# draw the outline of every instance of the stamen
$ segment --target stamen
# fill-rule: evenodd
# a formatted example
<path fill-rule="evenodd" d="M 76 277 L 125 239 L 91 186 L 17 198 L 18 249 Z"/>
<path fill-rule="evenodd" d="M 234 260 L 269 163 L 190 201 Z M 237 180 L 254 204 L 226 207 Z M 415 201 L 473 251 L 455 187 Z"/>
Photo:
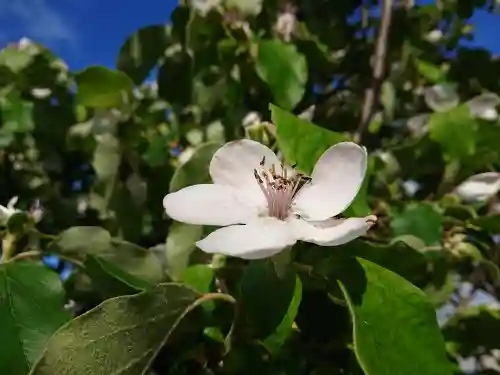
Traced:
<path fill-rule="evenodd" d="M 263 168 L 258 169 L 254 169 L 254 176 L 267 201 L 268 215 L 282 220 L 286 220 L 290 214 L 293 202 L 301 188 L 310 181 L 310 178 L 300 173 L 294 173 L 289 178 L 287 168 L 281 163 L 281 174 L 276 174 L 276 166 L 273 164 L 267 171 Z M 259 164 L 262 168 L 265 163 L 265 156 Z"/>
<path fill-rule="evenodd" d="M 264 155 L 260 163 L 260 166 L 264 166 L 265 164 L 265 157 Z"/>

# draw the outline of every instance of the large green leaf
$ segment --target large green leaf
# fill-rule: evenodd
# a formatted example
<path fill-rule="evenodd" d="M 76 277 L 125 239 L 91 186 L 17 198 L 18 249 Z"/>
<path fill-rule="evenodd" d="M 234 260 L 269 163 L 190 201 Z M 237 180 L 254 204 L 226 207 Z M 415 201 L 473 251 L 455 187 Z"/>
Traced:
<path fill-rule="evenodd" d="M 391 222 L 391 227 L 395 236 L 406 235 L 412 235 L 422 240 L 427 245 L 434 245 L 440 242 L 443 234 L 443 218 L 441 214 L 434 209 L 431 205 L 424 203 L 415 203 L 407 205 L 400 214 L 395 215 Z"/>
<path fill-rule="evenodd" d="M 345 276 L 340 278 L 340 284 L 353 320 L 354 350 L 365 375 L 412 375 L 416 373 L 430 375 L 452 375 L 451 365 L 447 358 L 444 341 L 437 323 L 435 310 L 423 292 L 400 276 L 367 260 L 360 258 L 349 265 L 345 265 Z"/>
<path fill-rule="evenodd" d="M 286 44 L 278 40 L 261 40 L 258 44 L 258 53 L 256 61 L 256 70 L 261 79 L 268 84 L 273 96 L 274 100 L 279 106 L 291 110 L 299 103 L 304 94 L 308 77 L 307 62 L 305 56 L 298 52 L 293 44 Z"/>
<path fill-rule="evenodd" d="M 328 130 L 320 127 L 304 119 L 302 119 L 272 104 L 270 106 L 272 122 L 277 126 L 277 139 L 282 153 L 289 164 L 297 164 L 298 169 L 306 173 L 311 173 L 316 162 L 321 155 L 331 146 L 339 142 L 347 140 L 346 136 Z"/>
<path fill-rule="evenodd" d="M 164 278 L 160 263 L 157 258 L 152 252 L 132 243 L 111 237 L 108 231 L 100 227 L 95 227 L 75 226 L 64 231 L 50 244 L 49 251 L 84 258 L 88 255 L 94 256 L 112 264 L 132 276 L 149 284 L 156 284 Z M 109 276 L 115 276 L 118 274 L 112 271 Z M 103 270 L 112 269 L 109 267 L 103 267 Z"/>
<path fill-rule="evenodd" d="M 230 296 L 217 293 L 202 295 L 187 287 L 177 284 L 161 284 L 150 290 L 133 296 L 124 296 L 111 299 L 73 320 L 57 332 L 49 341 L 46 349 L 31 371 L 30 375 L 80 375 L 84 374 L 101 375 L 117 374 L 124 375 L 133 375 L 144 374 L 161 348 L 185 316 L 204 302 L 220 299 L 233 300 Z"/>
<path fill-rule="evenodd" d="M 197 147 L 190 159 L 179 167 L 175 172 L 170 183 L 169 191 L 173 192 L 194 184 L 210 183 L 211 181 L 209 173 L 209 165 L 213 155 L 221 146 L 218 142 L 210 142 L 208 143 L 204 143 Z"/>
<path fill-rule="evenodd" d="M 80 72 L 75 77 L 78 88 L 77 94 L 77 98 L 80 103 L 88 107 L 101 108 L 120 107 L 127 99 L 131 94 L 133 87 L 133 82 L 126 74 L 120 71 L 114 71 L 104 67 L 98 66 L 92 66 Z"/>
<path fill-rule="evenodd" d="M 28 262 L 11 262 L 0 265 L 0 339 L 2 350 L 0 350 L 0 373 L 11 375 L 25 375 L 44 348 L 47 341 L 56 330 L 70 319 L 70 314 L 63 308 L 64 302 L 64 291 L 60 280 L 57 274 L 45 266 L 40 264 Z"/>
<path fill-rule="evenodd" d="M 125 73 L 138 85 L 147 78 L 150 72 L 157 63 L 164 53 L 170 42 L 170 28 L 165 25 L 151 25 L 138 30 L 129 37 L 121 48 L 118 57 L 117 64 L 117 68 Z"/>
<path fill-rule="evenodd" d="M 478 125 L 476 121 L 471 115 L 468 106 L 464 104 L 444 113 L 435 113 L 430 116 L 429 126 L 430 138 L 434 141 L 440 144 L 446 154 L 452 158 L 467 158 L 474 154 L 479 136 L 478 133 Z"/>
<path fill-rule="evenodd" d="M 285 325 L 291 322 L 286 322 L 289 309 L 294 297 L 297 279 L 295 273 L 289 268 L 286 269 L 283 275 L 277 275 L 276 268 L 272 261 L 268 260 L 251 262 L 246 268 L 240 284 L 240 295 L 244 318 L 247 323 L 252 334 L 259 338 L 264 339 L 276 331 L 285 319 Z"/>

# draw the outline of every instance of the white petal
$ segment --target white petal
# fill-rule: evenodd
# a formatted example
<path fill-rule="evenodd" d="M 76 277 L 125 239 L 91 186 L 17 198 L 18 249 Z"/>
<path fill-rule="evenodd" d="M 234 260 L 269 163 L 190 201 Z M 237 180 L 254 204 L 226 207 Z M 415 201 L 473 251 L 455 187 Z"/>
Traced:
<path fill-rule="evenodd" d="M 258 142 L 246 139 L 242 139 L 227 143 L 215 152 L 210 164 L 210 174 L 214 183 L 234 187 L 243 192 L 247 199 L 251 200 L 254 204 L 262 206 L 266 204 L 266 200 L 254 176 L 254 169 L 258 169 L 263 158 L 265 162 L 264 168 L 268 169 L 274 164 L 279 166 L 280 162 L 272 150 Z"/>
<path fill-rule="evenodd" d="M 450 84 L 438 84 L 425 89 L 424 96 L 425 101 L 428 106 L 429 107 L 436 112 L 446 112 L 450 110 L 458 105 L 460 99 L 456 91 L 454 86 Z"/>
<path fill-rule="evenodd" d="M 210 184 L 202 184 L 190 186 L 173 193 L 168 194 L 163 201 L 166 212 L 172 219 L 189 224 L 202 225 L 218 225 L 222 226 L 248 222 L 258 216 L 258 209 L 244 201 L 236 190 L 230 187 Z"/>
<path fill-rule="evenodd" d="M 483 201 L 497 194 L 500 189 L 500 174 L 495 172 L 487 172 L 483 173 L 477 174 L 470 177 L 456 187 L 455 192 L 459 197 L 467 201 Z"/>
<path fill-rule="evenodd" d="M 323 220 L 337 215 L 345 210 L 356 196 L 362 184 L 366 172 L 367 164 L 367 154 L 365 149 L 352 142 L 341 142 L 331 147 L 321 156 L 316 164 L 311 177 L 311 183 L 300 190 L 294 205 L 295 212 L 309 220 Z"/>
<path fill-rule="evenodd" d="M 300 219 L 296 219 L 292 221 L 292 225 L 297 236 L 300 240 L 317 244 L 323 246 L 336 246 L 344 244 L 357 238 L 365 234 L 368 230 L 377 220 L 376 216 L 372 215 L 362 218 L 336 219 L 330 219 L 320 222 L 307 222 Z"/>
<path fill-rule="evenodd" d="M 500 103 L 500 98 L 497 94 L 493 93 L 485 93 L 477 96 L 467 102 L 469 108 L 472 115 L 480 117 L 489 120 L 493 120 L 497 118 L 497 112 L 495 109 Z"/>
<path fill-rule="evenodd" d="M 213 232 L 202 240 L 197 242 L 197 246 L 206 253 L 217 253 L 245 259 L 260 259 L 269 257 L 279 252 L 286 247 L 295 245 L 296 239 L 290 227 L 289 223 L 268 217 L 259 219 L 245 225 L 234 225 L 219 229 Z"/>

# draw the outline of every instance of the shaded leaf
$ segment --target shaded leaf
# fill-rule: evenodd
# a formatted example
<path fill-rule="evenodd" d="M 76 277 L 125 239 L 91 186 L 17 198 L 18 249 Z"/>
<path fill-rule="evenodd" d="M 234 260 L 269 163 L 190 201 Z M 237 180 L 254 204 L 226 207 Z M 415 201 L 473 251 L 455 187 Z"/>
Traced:
<path fill-rule="evenodd" d="M 265 338 L 275 332 L 286 317 L 295 293 L 296 280 L 296 276 L 292 269 L 286 268 L 284 274 L 279 276 L 272 261 L 265 260 L 250 263 L 245 269 L 240 286 L 240 299 L 243 306 L 243 314 L 253 335 L 260 338 Z"/>
<path fill-rule="evenodd" d="M 56 333 L 50 340 L 45 351 L 31 371 L 30 375 L 80 375 L 86 373 L 94 375 L 107 375 L 111 374 L 132 375 L 142 374 L 148 369 L 154 358 L 181 321 L 188 313 L 206 301 L 221 299 L 231 300 L 230 296 L 215 293 L 203 296 L 191 289 L 178 284 L 162 284 L 152 289 L 133 296 L 123 296 L 108 300 L 90 311 L 73 320 Z"/>
<path fill-rule="evenodd" d="M 112 264 L 136 278 L 148 284 L 156 284 L 164 278 L 163 272 L 160 263 L 157 258 L 152 252 L 132 243 L 114 238 L 112 238 L 108 231 L 100 227 L 95 227 L 75 226 L 64 231 L 50 244 L 49 251 L 57 253 L 61 253 L 84 258 L 88 255 L 94 256 Z M 116 276 L 116 272 L 112 272 L 109 276 Z"/>
<path fill-rule="evenodd" d="M 287 312 L 282 321 L 273 333 L 263 340 L 263 344 L 271 354 L 277 353 L 282 346 L 283 346 L 293 330 L 294 321 L 297 315 L 302 298 L 302 284 L 299 277 L 296 275 L 295 287 L 293 297 L 288 307 Z"/>
<path fill-rule="evenodd" d="M 151 25 L 142 28 L 133 33 L 125 42 L 122 46 L 119 53 L 117 61 L 117 68 L 125 73 L 132 79 L 135 84 L 139 84 L 147 78 L 150 72 L 163 55 L 170 42 L 170 28 L 166 25 Z"/>
<path fill-rule="evenodd" d="M 12 262 L 0 264 L 0 325 L 2 349 L 0 353 L 0 373 L 12 375 L 25 375 L 44 348 L 47 341 L 56 330 L 70 319 L 70 315 L 64 308 L 64 291 L 58 275 L 44 265 L 28 262 Z"/>

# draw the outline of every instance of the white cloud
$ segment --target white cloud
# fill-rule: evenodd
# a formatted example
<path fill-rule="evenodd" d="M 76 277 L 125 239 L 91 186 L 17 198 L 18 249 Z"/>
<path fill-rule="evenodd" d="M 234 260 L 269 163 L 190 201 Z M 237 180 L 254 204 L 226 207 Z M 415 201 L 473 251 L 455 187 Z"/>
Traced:
<path fill-rule="evenodd" d="M 75 31 L 71 23 L 67 21 L 63 13 L 50 4 L 50 0 L 11 0 L 9 1 L 0 1 L 0 20 L 8 20 L 10 25 L 12 23 L 18 24 L 15 31 L 20 31 L 36 41 L 45 42 L 74 42 L 77 36 Z"/>

